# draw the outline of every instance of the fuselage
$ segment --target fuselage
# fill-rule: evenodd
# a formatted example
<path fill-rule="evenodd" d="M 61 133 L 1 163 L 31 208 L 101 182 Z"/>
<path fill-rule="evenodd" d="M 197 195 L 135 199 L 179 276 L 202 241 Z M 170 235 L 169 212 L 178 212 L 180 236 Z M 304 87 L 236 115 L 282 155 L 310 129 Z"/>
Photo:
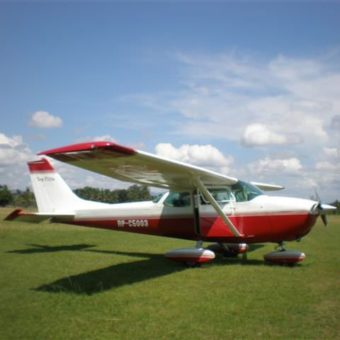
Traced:
<path fill-rule="evenodd" d="M 281 197 L 274 197 L 261 194 L 249 200 L 220 202 L 222 209 L 242 235 L 242 237 L 235 237 L 212 206 L 201 199 L 199 209 L 200 213 L 199 230 L 194 222 L 192 204 L 190 198 L 178 196 L 176 200 L 171 197 L 172 193 L 166 193 L 156 202 L 151 201 L 143 202 L 112 204 L 97 203 L 91 208 L 81 209 L 74 211 L 74 218 L 65 220 L 61 216 L 60 221 L 66 223 L 84 226 L 171 237 L 185 239 L 221 242 L 244 242 L 248 243 L 289 241 L 299 239 L 307 234 L 315 223 L 318 215 L 312 210 L 317 202 L 304 199 Z"/>

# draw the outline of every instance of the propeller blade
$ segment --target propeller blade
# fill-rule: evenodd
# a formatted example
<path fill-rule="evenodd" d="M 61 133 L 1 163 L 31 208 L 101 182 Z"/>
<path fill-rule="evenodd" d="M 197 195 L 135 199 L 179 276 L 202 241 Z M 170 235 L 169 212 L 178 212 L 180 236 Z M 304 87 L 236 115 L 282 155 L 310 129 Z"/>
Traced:
<path fill-rule="evenodd" d="M 320 215 L 324 225 L 327 226 L 328 223 L 327 219 L 327 215 L 325 213 L 321 213 Z"/>

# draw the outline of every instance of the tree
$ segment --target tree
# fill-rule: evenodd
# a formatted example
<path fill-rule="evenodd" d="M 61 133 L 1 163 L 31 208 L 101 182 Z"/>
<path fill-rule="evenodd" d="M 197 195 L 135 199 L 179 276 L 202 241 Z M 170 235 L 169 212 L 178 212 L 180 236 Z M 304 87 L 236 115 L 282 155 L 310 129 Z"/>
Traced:
<path fill-rule="evenodd" d="M 151 200 L 152 198 L 149 191 L 147 187 L 145 186 L 131 185 L 127 190 L 127 200 L 130 201 L 138 201 Z"/>
<path fill-rule="evenodd" d="M 12 194 L 8 188 L 7 185 L 0 185 L 0 206 L 5 206 L 11 203 L 12 203 L 13 199 L 13 195 Z"/>
<path fill-rule="evenodd" d="M 14 194 L 14 205 L 20 207 L 28 208 L 29 207 L 35 207 L 36 209 L 36 204 L 33 192 L 28 188 L 27 187 L 25 191 L 17 190 L 16 191 Z"/>
<path fill-rule="evenodd" d="M 94 187 L 87 187 L 75 189 L 74 192 L 80 197 L 84 199 L 109 203 L 122 203 L 127 202 L 140 201 L 151 200 L 152 198 L 148 188 L 145 186 L 133 185 L 126 189 L 118 189 L 114 190 L 93 188 Z"/>
<path fill-rule="evenodd" d="M 340 201 L 337 200 L 335 201 L 329 204 L 331 204 L 331 205 L 336 207 L 338 209 L 333 213 L 336 214 L 340 214 Z"/>

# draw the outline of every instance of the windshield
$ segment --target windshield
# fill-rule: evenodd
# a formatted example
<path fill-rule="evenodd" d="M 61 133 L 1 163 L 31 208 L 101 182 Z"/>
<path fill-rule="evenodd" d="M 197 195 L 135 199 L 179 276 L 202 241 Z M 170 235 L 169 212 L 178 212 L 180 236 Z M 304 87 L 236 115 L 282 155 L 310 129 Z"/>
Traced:
<path fill-rule="evenodd" d="M 155 203 L 158 203 L 162 197 L 163 197 L 164 193 L 160 193 L 155 196 L 154 197 L 152 201 Z"/>
<path fill-rule="evenodd" d="M 249 201 L 260 195 L 263 195 L 262 191 L 258 188 L 254 186 L 249 183 L 238 181 L 237 183 L 231 186 L 231 189 L 237 203 L 238 202 L 242 202 Z"/>

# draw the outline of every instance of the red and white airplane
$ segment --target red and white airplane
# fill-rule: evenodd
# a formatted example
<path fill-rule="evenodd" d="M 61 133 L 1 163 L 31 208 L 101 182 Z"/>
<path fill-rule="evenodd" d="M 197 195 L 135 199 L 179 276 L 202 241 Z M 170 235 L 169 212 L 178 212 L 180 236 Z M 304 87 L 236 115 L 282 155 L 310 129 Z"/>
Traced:
<path fill-rule="evenodd" d="M 269 191 L 281 190 L 281 186 L 262 183 L 250 183 L 202 168 L 164 158 L 109 142 L 91 142 L 71 145 L 38 153 L 84 169 L 120 180 L 170 190 L 153 201 L 113 204 L 89 201 L 77 197 L 45 157 L 28 163 L 34 192 L 38 208 L 38 213 L 27 213 L 17 209 L 8 216 L 7 220 L 14 219 L 39 222 L 48 219 L 53 222 L 178 238 L 196 240 L 196 247 L 173 250 L 165 254 L 166 257 L 192 265 L 208 262 L 215 258 L 215 251 L 234 254 L 246 252 L 250 243 L 274 242 L 279 244 L 279 248 L 265 256 L 265 260 L 277 263 L 294 263 L 302 261 L 306 255 L 299 251 L 286 250 L 283 246 L 284 241 L 298 240 L 309 233 L 319 214 L 326 225 L 325 213 L 335 207 L 304 199 L 268 196 L 260 190 Z M 214 246 L 209 249 L 201 247 L 205 241 L 215 242 Z"/>

